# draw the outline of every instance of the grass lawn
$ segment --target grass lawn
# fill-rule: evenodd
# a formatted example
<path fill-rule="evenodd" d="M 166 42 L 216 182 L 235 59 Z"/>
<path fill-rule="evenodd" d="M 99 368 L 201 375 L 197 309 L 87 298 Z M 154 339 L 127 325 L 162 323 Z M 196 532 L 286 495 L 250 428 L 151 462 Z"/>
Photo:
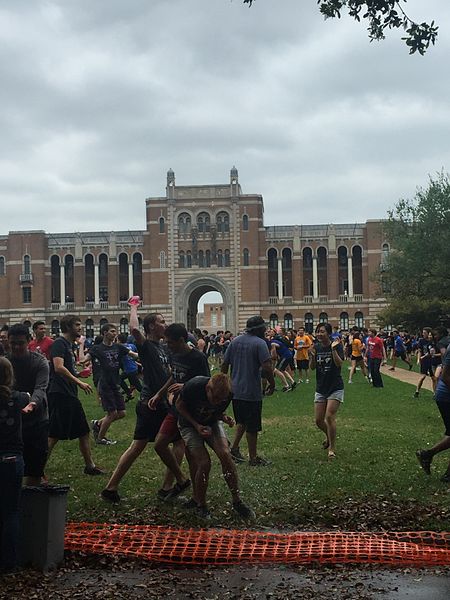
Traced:
<path fill-rule="evenodd" d="M 259 439 L 259 453 L 273 461 L 270 466 L 253 468 L 245 464 L 238 466 L 243 499 L 254 508 L 257 514 L 256 528 L 289 529 L 425 529 L 450 531 L 450 486 L 439 481 L 450 459 L 450 451 L 435 457 L 430 478 L 424 474 L 415 458 L 415 451 L 434 444 L 443 434 L 443 425 L 430 392 L 423 390 L 419 400 L 412 400 L 413 387 L 384 376 L 385 389 L 373 389 L 357 371 L 351 385 L 346 385 L 345 401 L 338 414 L 337 460 L 330 462 L 321 446 L 324 436 L 314 425 L 313 414 L 314 382 L 299 385 L 292 393 L 279 392 L 264 400 L 263 431 Z M 119 491 L 124 500 L 117 506 L 106 504 L 98 496 L 108 477 L 89 477 L 83 474 L 83 466 L 77 442 L 59 442 L 45 471 L 51 483 L 69 483 L 71 487 L 68 500 L 68 519 L 78 521 L 119 522 L 178 525 L 182 526 L 201 525 L 182 509 L 180 501 L 170 504 L 158 502 L 154 496 L 161 483 L 163 469 L 150 444 L 123 480 Z M 132 400 L 125 419 L 111 426 L 109 436 L 119 441 L 115 447 L 93 446 L 94 460 L 110 473 L 132 439 L 135 418 Z M 208 498 L 213 526 L 243 527 L 231 512 L 229 495 L 216 460 L 214 456 Z M 103 413 L 93 396 L 85 396 L 83 400 L 88 419 L 100 417 Z"/>

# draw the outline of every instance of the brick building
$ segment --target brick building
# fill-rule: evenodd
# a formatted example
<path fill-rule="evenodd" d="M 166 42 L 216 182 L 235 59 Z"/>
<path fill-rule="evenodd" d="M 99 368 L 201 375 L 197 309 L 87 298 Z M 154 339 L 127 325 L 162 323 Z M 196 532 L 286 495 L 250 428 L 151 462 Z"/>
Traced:
<path fill-rule="evenodd" d="M 133 294 L 142 296 L 143 312 L 160 311 L 171 321 L 184 322 L 194 328 L 198 301 L 206 291 L 221 292 L 226 326 L 233 331 L 242 329 L 248 316 L 260 314 L 268 320 L 289 327 L 304 324 L 310 329 L 323 320 L 343 327 L 373 324 L 385 301 L 372 274 L 377 272 L 389 248 L 383 237 L 381 220 L 348 224 L 265 226 L 263 219 L 263 200 L 260 194 L 242 194 L 237 170 L 232 168 L 228 184 L 184 186 L 176 185 L 174 172 L 169 169 L 165 196 L 146 199 L 146 229 L 139 231 L 47 233 L 43 231 L 13 231 L 0 237 L 0 323 L 29 322 L 42 318 L 57 333 L 62 314 L 70 312 L 80 315 L 88 335 L 96 334 L 104 321 L 116 322 L 124 332 L 128 327 L 127 298 Z"/>

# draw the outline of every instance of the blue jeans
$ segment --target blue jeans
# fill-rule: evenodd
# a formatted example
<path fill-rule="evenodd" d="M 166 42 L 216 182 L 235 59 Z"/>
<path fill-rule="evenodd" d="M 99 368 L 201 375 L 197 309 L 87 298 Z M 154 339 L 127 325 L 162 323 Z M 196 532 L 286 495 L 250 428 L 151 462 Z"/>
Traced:
<path fill-rule="evenodd" d="M 21 455 L 5 454 L 0 456 L 0 567 L 0 571 L 8 571 L 14 569 L 17 565 L 18 556 L 17 554 L 19 531 L 19 508 L 24 467 L 23 457 Z M 5 460 L 5 457 L 14 457 L 13 460 Z"/>

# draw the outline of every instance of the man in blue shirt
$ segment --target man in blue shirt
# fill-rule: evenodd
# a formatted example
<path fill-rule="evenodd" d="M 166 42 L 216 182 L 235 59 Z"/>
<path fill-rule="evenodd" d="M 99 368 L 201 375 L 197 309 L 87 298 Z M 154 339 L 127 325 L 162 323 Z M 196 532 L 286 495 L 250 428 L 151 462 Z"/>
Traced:
<path fill-rule="evenodd" d="M 393 360 L 392 365 L 389 370 L 393 371 L 396 368 L 397 358 L 400 358 L 409 365 L 409 370 L 411 370 L 413 366 L 407 355 L 406 347 L 402 336 L 400 335 L 398 330 L 393 330 L 394 338 L 394 345 Z"/>

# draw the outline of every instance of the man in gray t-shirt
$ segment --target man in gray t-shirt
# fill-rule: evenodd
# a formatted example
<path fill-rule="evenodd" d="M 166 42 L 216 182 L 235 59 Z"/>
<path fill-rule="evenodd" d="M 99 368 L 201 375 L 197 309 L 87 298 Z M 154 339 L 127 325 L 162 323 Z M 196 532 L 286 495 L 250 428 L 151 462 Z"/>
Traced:
<path fill-rule="evenodd" d="M 267 395 L 272 395 L 275 385 L 271 356 L 264 338 L 266 327 L 263 318 L 259 316 L 248 318 L 245 333 L 233 339 L 227 349 L 222 366 L 222 372 L 228 373 L 230 365 L 232 370 L 233 411 L 237 425 L 235 438 L 231 449 L 231 453 L 237 463 L 245 461 L 239 449 L 239 444 L 245 432 L 246 434 L 249 453 L 249 465 L 254 466 L 266 465 L 267 461 L 257 455 L 257 436 L 261 428 L 262 399 L 261 376 L 263 375 L 268 381 Z"/>

